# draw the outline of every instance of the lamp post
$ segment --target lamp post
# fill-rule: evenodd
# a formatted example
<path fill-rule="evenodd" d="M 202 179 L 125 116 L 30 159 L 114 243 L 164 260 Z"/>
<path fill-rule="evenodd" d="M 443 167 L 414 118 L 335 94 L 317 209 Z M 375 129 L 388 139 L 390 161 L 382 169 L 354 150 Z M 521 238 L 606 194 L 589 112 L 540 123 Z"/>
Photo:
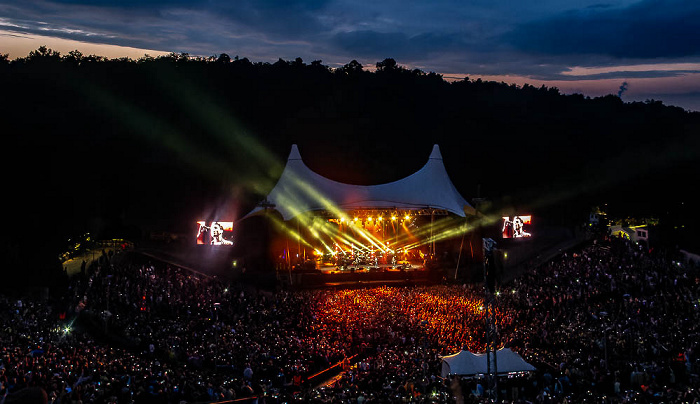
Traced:
<path fill-rule="evenodd" d="M 488 390 L 494 401 L 497 401 L 498 389 L 497 377 L 498 373 L 497 368 L 496 339 L 495 311 L 493 307 L 493 294 L 489 286 L 489 277 L 492 277 L 494 268 L 493 253 L 497 243 L 492 238 L 483 238 L 482 240 L 484 269 L 485 313 L 487 344 L 486 352 L 487 356 L 487 384 Z M 493 374 L 491 370 L 491 355 L 493 355 Z"/>
<path fill-rule="evenodd" d="M 605 369 L 608 370 L 608 356 L 607 339 L 608 331 L 610 331 L 610 328 L 605 320 L 606 317 L 608 313 L 602 310 L 599 314 L 603 327 L 603 344 L 602 342 L 604 353 Z"/>

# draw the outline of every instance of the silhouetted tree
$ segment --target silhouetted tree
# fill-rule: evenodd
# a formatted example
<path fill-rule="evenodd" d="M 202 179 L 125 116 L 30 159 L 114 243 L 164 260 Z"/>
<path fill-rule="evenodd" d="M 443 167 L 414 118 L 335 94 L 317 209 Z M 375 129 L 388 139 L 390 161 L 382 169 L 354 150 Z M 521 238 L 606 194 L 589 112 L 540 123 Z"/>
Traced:
<path fill-rule="evenodd" d="M 398 68 L 397 62 L 392 58 L 387 58 L 382 61 L 377 63 L 376 66 L 377 71 L 382 72 L 386 72 L 391 71 L 399 69 Z"/>
<path fill-rule="evenodd" d="M 31 51 L 28 56 L 28 60 L 47 59 L 60 60 L 60 53 L 44 46 L 40 46 L 37 50 Z"/>
<path fill-rule="evenodd" d="M 220 64 L 227 64 L 231 62 L 231 59 L 229 55 L 225 53 L 223 53 L 219 55 L 216 61 Z"/>
<path fill-rule="evenodd" d="M 345 65 L 340 69 L 340 71 L 347 75 L 355 75 L 359 74 L 363 72 L 363 66 L 356 60 L 352 60 L 352 61 Z"/>

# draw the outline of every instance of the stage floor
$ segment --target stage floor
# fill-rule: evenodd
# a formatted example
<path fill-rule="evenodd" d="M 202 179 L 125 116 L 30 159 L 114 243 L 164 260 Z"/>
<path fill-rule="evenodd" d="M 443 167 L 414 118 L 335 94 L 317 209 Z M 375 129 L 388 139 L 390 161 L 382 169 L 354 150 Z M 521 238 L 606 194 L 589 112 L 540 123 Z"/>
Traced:
<path fill-rule="evenodd" d="M 423 265 L 413 264 L 407 264 L 394 266 L 390 265 L 366 266 L 350 266 L 346 267 L 328 266 L 323 266 L 318 268 L 319 271 L 324 274 L 342 274 L 365 273 L 403 272 L 420 271 L 426 270 Z"/>

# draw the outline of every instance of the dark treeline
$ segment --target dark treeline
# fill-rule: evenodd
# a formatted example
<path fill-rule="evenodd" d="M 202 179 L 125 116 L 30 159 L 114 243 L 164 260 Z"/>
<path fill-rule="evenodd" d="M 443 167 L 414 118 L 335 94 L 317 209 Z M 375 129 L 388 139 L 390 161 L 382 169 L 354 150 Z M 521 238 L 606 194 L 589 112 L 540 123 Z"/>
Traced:
<path fill-rule="evenodd" d="M 268 64 L 222 54 L 208 59 L 179 54 L 133 60 L 82 55 L 78 50 L 62 55 L 44 47 L 14 61 L 0 54 L 0 84 L 3 94 L 2 122 L 8 196 L 12 202 L 8 234 L 46 240 L 86 229 L 114 236 L 133 237 L 146 227 L 182 232 L 194 220 L 216 213 L 221 206 L 235 206 L 231 216 L 242 217 L 274 184 L 293 143 L 297 144 L 306 163 L 318 173 L 342 182 L 372 184 L 396 180 L 417 170 L 426 162 L 433 144 L 439 144 L 450 179 L 468 200 L 478 196 L 493 200 L 493 208 L 532 212 L 558 223 L 582 220 L 591 205 L 607 203 L 620 214 L 665 216 L 667 222 L 680 223 L 691 211 L 690 192 L 698 175 L 700 115 L 656 101 L 625 103 L 614 95 L 596 98 L 562 94 L 555 88 L 513 85 L 467 78 L 450 83 L 440 75 L 401 67 L 394 59 L 384 59 L 370 72 L 354 60 L 339 68 L 330 68 L 320 61 L 282 60 Z"/>

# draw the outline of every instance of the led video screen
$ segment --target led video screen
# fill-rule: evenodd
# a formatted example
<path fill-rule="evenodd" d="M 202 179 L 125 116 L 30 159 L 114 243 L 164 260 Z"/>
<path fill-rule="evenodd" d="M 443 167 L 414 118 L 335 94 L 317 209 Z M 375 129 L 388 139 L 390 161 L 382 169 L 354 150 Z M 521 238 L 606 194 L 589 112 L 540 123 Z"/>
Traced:
<path fill-rule="evenodd" d="M 233 221 L 213 221 L 208 223 L 205 221 L 197 221 L 198 231 L 196 239 L 198 245 L 233 245 Z"/>
<path fill-rule="evenodd" d="M 502 225 L 502 238 L 522 238 L 531 237 L 532 233 L 529 230 L 532 223 L 532 215 L 518 215 L 520 216 L 506 217 L 502 217 L 503 220 Z"/>

